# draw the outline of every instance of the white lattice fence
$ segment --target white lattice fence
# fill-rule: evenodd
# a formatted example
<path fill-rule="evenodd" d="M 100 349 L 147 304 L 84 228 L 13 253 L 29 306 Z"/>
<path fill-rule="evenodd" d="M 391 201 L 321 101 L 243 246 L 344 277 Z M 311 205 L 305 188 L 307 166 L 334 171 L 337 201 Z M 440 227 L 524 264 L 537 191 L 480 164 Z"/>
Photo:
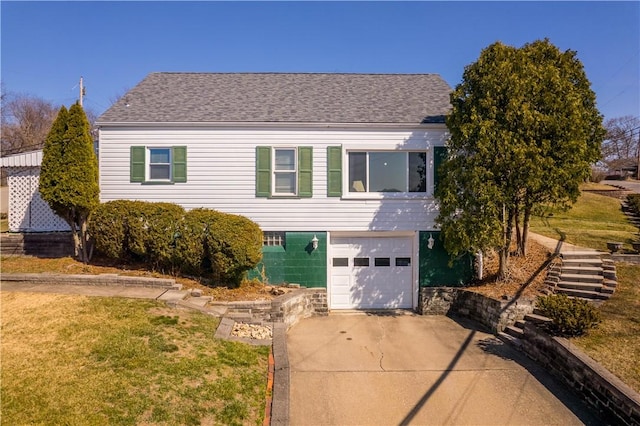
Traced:
<path fill-rule="evenodd" d="M 9 167 L 8 172 L 9 198 L 9 227 L 12 232 L 26 231 L 33 232 L 60 231 L 68 231 L 69 228 L 65 221 L 54 213 L 47 204 L 40 196 L 38 188 L 40 167 Z"/>

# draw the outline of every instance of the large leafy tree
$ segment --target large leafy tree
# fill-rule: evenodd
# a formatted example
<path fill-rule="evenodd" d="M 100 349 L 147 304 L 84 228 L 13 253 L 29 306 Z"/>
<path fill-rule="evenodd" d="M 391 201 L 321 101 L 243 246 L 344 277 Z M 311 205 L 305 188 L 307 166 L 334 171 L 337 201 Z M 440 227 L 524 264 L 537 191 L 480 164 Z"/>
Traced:
<path fill-rule="evenodd" d="M 68 223 L 72 231 L 76 257 L 86 263 L 90 259 L 89 238 L 87 231 L 87 220 L 99 203 L 98 168 L 90 131 L 90 126 L 84 111 L 79 104 L 75 104 L 68 110 L 62 106 L 45 141 L 40 179 L 40 192 L 42 197 L 58 215 Z"/>
<path fill-rule="evenodd" d="M 465 68 L 462 81 L 451 94 L 452 111 L 446 119 L 450 135 L 448 143 L 448 158 L 438 171 L 441 177 L 436 195 L 440 201 L 440 213 L 437 220 L 442 229 L 446 248 L 454 255 L 469 251 L 475 252 L 496 249 L 500 255 L 499 278 L 505 278 L 513 233 L 517 239 L 517 254 L 525 255 L 529 220 L 536 209 L 545 206 L 567 206 L 576 201 L 579 194 L 579 184 L 589 176 L 591 164 L 599 158 L 599 149 L 605 133 L 601 115 L 595 106 L 595 97 L 581 63 L 572 50 L 562 52 L 546 39 L 516 48 L 497 42 L 483 50 L 478 60 Z"/>

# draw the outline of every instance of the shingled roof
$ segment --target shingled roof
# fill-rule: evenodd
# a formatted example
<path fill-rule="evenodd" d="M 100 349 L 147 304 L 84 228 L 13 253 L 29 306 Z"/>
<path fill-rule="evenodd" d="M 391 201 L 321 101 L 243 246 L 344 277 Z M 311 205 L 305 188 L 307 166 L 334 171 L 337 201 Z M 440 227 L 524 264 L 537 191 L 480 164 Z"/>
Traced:
<path fill-rule="evenodd" d="M 192 122 L 215 123 L 233 122 L 260 123 L 266 122 L 285 123 L 393 123 L 402 124 L 441 123 L 450 108 L 449 98 L 450 88 L 438 74 L 333 74 L 311 73 L 151 73 L 98 118 L 98 124 L 119 123 L 169 123 Z"/>

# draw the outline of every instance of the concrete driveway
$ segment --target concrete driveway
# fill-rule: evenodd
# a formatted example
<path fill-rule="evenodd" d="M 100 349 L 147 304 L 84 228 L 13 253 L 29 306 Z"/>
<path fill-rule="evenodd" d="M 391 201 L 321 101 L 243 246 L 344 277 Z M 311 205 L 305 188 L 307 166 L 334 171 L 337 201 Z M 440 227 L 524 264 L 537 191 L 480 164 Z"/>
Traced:
<path fill-rule="evenodd" d="M 404 312 L 393 314 L 369 314 L 358 312 L 303 319 L 288 332 L 287 341 L 290 369 L 290 425 L 446 425 L 541 425 L 602 424 L 576 397 L 524 356 L 492 335 L 481 331 L 469 323 L 457 322 L 445 316 L 422 316 Z"/>

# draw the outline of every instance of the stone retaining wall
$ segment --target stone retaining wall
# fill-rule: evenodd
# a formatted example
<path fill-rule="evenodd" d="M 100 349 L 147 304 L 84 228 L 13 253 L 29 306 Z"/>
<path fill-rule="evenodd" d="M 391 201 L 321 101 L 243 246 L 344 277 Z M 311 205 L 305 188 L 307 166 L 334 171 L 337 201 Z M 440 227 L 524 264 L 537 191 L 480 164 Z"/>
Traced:
<path fill-rule="evenodd" d="M 244 321 L 258 323 L 272 322 L 277 323 L 285 323 L 287 329 L 295 324 L 298 320 L 312 316 L 327 316 L 328 312 L 326 288 L 310 288 L 308 289 L 299 289 L 281 296 L 269 301 L 209 302 L 210 306 L 221 308 L 225 310 L 224 316 L 239 321 Z"/>
<path fill-rule="evenodd" d="M 24 282 L 32 284 L 36 284 L 40 283 L 49 284 L 82 285 L 111 286 L 140 287 L 152 287 L 172 289 L 181 288 L 181 284 L 176 284 L 175 280 L 171 279 L 144 277 L 123 276 L 115 274 L 85 275 L 50 274 L 28 273 L 3 273 L 0 278 L 5 282 Z"/>
<path fill-rule="evenodd" d="M 603 367 L 570 343 L 567 339 L 550 336 L 531 321 L 526 321 L 520 347 L 525 353 L 580 394 L 583 399 L 615 424 L 640 425 L 640 395 Z"/>
<path fill-rule="evenodd" d="M 507 301 L 500 301 L 486 297 L 480 294 L 460 288 L 444 287 L 422 287 L 420 291 L 420 296 L 418 312 L 424 315 L 442 315 L 453 314 L 470 318 L 484 325 L 494 333 L 501 332 L 508 326 L 523 318 L 528 313 L 533 312 L 533 301 L 524 298 Z"/>

